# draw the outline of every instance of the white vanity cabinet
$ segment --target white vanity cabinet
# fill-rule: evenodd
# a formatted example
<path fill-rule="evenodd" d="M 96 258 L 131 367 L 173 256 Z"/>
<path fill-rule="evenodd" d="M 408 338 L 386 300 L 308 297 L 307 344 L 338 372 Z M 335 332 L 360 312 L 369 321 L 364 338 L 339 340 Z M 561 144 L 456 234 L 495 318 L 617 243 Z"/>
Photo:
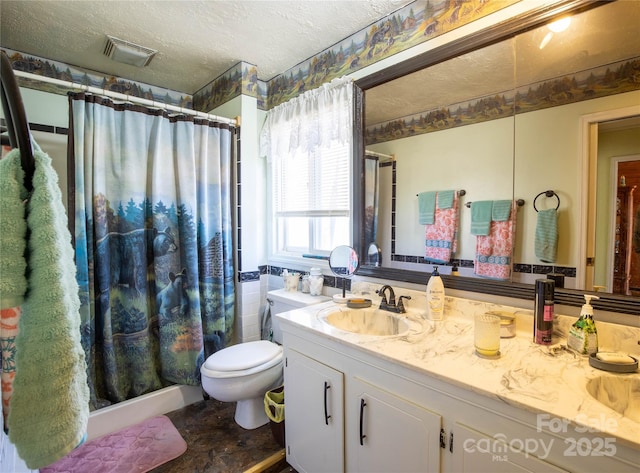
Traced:
<path fill-rule="evenodd" d="M 441 416 L 354 376 L 346 376 L 342 372 L 304 355 L 293 349 L 285 349 L 285 409 L 287 462 L 298 472 L 321 472 L 336 473 L 345 471 L 408 473 L 438 471 L 440 462 L 438 439 L 441 427 Z"/>
<path fill-rule="evenodd" d="M 498 438 L 488 436 L 460 423 L 456 423 L 453 430 L 455 434 L 452 451 L 453 471 L 460 473 L 523 473 L 527 472 L 534 473 L 557 473 L 566 471 L 528 454 L 515 451 L 510 447 L 508 438 Z"/>
<path fill-rule="evenodd" d="M 330 472 L 357 471 L 370 473 L 381 472 L 406 473 L 439 471 L 440 459 L 439 436 L 442 422 L 440 416 L 417 404 L 402 398 L 359 377 L 350 359 L 342 363 L 337 358 L 333 362 L 343 367 L 344 372 L 303 354 L 287 345 L 287 339 L 292 339 L 285 334 L 285 409 L 287 462 L 298 472 Z"/>
<path fill-rule="evenodd" d="M 343 405 L 343 373 L 293 350 L 286 350 L 284 375 L 285 393 L 286 450 L 288 463 L 299 473 L 313 473 L 317 472 L 340 473 L 344 471 L 344 456 L 343 452 L 344 436 Z"/>
<path fill-rule="evenodd" d="M 380 472 L 409 473 L 439 471 L 440 461 L 439 437 L 442 421 L 441 416 L 387 391 L 372 385 L 356 376 L 348 379 L 346 449 L 347 455 L 347 471 L 368 472 L 373 473 Z"/>
<path fill-rule="evenodd" d="M 385 344 L 374 345 L 378 351 L 358 346 L 327 334 L 319 333 L 289 321 L 283 321 L 285 368 L 285 409 L 287 460 L 298 472 L 364 472 L 419 472 L 423 473 L 504 472 L 638 472 L 640 465 L 638 450 L 599 432 L 588 432 L 567 420 L 519 407 L 503 400 L 478 393 L 461 383 L 453 384 L 399 362 L 384 351 Z"/>

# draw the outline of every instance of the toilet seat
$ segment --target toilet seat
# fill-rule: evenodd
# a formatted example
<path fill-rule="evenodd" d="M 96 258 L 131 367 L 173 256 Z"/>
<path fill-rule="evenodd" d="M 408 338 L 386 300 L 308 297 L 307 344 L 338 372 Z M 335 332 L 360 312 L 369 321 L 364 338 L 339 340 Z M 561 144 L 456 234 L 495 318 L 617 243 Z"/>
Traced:
<path fill-rule="evenodd" d="M 221 350 L 208 357 L 201 367 L 201 374 L 211 378 L 223 378 L 245 376 L 265 370 L 281 362 L 283 357 L 283 350 L 281 346 L 266 340 L 242 343 Z"/>

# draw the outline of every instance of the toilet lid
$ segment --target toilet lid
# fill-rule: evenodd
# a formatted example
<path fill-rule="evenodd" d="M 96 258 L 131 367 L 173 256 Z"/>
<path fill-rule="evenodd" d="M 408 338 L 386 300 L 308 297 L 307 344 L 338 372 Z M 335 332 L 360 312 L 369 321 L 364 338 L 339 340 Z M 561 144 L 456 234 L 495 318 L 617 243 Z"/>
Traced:
<path fill-rule="evenodd" d="M 217 352 L 208 357 L 204 364 L 207 369 L 217 371 L 236 371 L 245 370 L 262 365 L 272 360 L 282 353 L 282 347 L 276 344 L 266 340 L 255 341 L 237 344 L 224 349 Z"/>

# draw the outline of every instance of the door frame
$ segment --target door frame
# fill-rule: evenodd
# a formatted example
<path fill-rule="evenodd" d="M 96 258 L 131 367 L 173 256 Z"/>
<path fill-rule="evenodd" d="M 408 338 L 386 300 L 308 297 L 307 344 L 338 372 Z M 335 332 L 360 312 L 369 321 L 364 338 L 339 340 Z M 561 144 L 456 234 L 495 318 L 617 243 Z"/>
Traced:
<path fill-rule="evenodd" d="M 578 155 L 579 181 L 578 185 L 580 200 L 580 227 L 579 235 L 587 236 L 579 238 L 578 245 L 578 258 L 576 270 L 576 281 L 578 287 L 582 286 L 586 290 L 593 291 L 594 266 L 587 264 L 587 258 L 595 258 L 596 212 L 596 192 L 592 191 L 597 188 L 597 167 L 598 129 L 600 123 L 640 115 L 640 104 L 626 107 L 589 114 L 581 116 L 579 122 L 579 135 L 580 151 Z"/>

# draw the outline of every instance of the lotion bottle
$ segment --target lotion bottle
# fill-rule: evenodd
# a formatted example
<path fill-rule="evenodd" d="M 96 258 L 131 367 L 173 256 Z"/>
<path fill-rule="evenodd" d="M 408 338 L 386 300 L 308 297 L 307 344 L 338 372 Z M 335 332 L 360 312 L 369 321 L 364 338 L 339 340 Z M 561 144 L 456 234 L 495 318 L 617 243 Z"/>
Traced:
<path fill-rule="evenodd" d="M 579 319 L 570 327 L 567 343 L 569 347 L 582 355 L 589 355 L 598 351 L 598 345 L 597 332 L 593 316 L 593 309 L 590 303 L 591 299 L 599 299 L 599 297 L 587 294 L 584 295 L 586 302 L 582 307 L 581 313 Z"/>
<path fill-rule="evenodd" d="M 428 319 L 435 321 L 443 320 L 444 301 L 445 293 L 443 283 L 438 271 L 437 267 L 434 266 L 434 269 L 428 281 L 426 291 L 427 307 Z"/>

